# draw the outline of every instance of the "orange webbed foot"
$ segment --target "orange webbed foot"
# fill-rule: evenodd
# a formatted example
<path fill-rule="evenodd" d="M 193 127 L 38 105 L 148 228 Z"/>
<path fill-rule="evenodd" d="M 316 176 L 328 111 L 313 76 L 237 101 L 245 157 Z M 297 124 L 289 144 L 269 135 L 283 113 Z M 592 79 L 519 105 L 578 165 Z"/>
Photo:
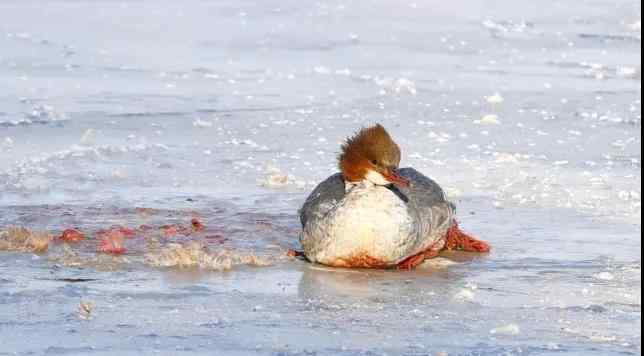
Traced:
<path fill-rule="evenodd" d="M 438 256 L 438 252 L 433 251 L 429 250 L 416 255 L 410 257 L 404 261 L 398 264 L 396 268 L 399 270 L 406 270 L 410 271 L 415 269 L 422 264 L 427 260 Z"/>
<path fill-rule="evenodd" d="M 481 240 L 475 238 L 461 230 L 457 222 L 455 222 L 448 232 L 447 236 L 445 249 L 451 251 L 459 251 L 479 253 L 487 253 L 491 252 L 491 246 L 487 243 Z"/>

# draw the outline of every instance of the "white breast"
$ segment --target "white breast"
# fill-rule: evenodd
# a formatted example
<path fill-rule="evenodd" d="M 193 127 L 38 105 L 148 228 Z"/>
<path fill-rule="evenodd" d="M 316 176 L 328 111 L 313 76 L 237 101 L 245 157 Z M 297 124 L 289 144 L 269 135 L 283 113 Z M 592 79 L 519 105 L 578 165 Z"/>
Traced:
<path fill-rule="evenodd" d="M 361 184 L 351 188 L 343 200 L 322 209 L 321 216 L 305 226 L 301 242 L 307 256 L 311 261 L 331 266 L 342 267 L 384 267 L 398 264 L 408 257 L 430 248 L 420 232 L 422 229 L 417 217 L 411 216 L 408 207 L 396 194 L 384 187 L 367 184 Z"/>

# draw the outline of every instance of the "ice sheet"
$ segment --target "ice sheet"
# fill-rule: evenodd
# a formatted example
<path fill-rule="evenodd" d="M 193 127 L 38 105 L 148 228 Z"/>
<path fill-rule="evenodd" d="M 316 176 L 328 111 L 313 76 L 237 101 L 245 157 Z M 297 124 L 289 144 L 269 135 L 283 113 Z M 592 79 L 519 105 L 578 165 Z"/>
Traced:
<path fill-rule="evenodd" d="M 3 0 L 0 4 L 0 231 L 14 225 L 57 234 L 72 226 L 88 233 L 89 239 L 70 248 L 54 242 L 46 254 L 0 252 L 0 355 L 135 355 L 156 353 L 178 355 L 565 355 L 596 356 L 641 355 L 641 4 L 635 0 L 557 1 L 491 0 L 423 1 L 250 1 L 173 1 Z M 412 166 L 442 183 L 459 206 L 462 227 L 491 242 L 496 250 L 486 258 L 452 255 L 410 273 L 329 270 L 284 258 L 286 249 L 297 247 L 297 210 L 315 184 L 335 172 L 339 141 L 360 127 L 376 122 L 386 125 L 404 150 L 404 165 Z M 267 263 L 238 263 L 228 269 L 164 267 L 149 261 L 174 243 L 192 245 L 195 259 L 225 255 L 244 262 L 253 256 Z M 111 226 L 141 227 L 154 226 L 153 232 L 126 241 L 125 256 L 97 255 L 95 233 Z M 204 233 L 164 238 L 157 228 L 166 224 L 187 224 L 196 216 L 208 227 Z"/>

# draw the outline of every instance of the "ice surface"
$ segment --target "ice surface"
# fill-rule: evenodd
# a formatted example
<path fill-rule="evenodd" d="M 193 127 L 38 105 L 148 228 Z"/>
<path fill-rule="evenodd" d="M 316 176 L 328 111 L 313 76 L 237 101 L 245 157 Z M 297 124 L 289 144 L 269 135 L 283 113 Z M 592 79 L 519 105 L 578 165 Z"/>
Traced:
<path fill-rule="evenodd" d="M 635 0 L 556 1 L 497 0 L 418 1 L 268 0 L 169 1 L 5 0 L 0 1 L 0 231 L 15 225 L 46 236 L 48 253 L 22 238 L 0 237 L 0 268 L 0 355 L 49 354 L 141 355 L 150 353 L 180 355 L 563 355 L 600 356 L 641 355 L 641 4 Z M 336 171 L 335 159 L 342 139 L 360 127 L 376 122 L 386 125 L 405 151 L 405 162 L 439 181 L 457 202 L 462 227 L 493 243 L 494 253 L 484 258 L 451 254 L 412 273 L 336 271 L 285 258 L 288 248 L 297 248 L 297 210 L 315 184 Z M 116 256 L 96 253 L 100 231 L 118 226 L 137 229 L 137 236 L 124 241 L 127 253 Z M 186 227 L 194 217 L 203 220 L 206 231 L 165 236 L 162 226 Z M 48 238 L 73 227 L 89 238 L 71 246 Z"/>

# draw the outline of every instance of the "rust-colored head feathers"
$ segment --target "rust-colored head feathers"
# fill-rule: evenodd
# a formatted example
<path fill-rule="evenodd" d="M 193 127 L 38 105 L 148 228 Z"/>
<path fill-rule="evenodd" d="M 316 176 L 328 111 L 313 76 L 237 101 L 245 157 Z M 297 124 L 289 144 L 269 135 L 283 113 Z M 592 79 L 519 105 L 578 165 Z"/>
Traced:
<path fill-rule="evenodd" d="M 399 147 L 393 140 L 384 127 L 380 125 L 362 129 L 354 136 L 348 139 L 342 147 L 342 152 L 339 158 L 339 165 L 345 180 L 354 183 L 369 180 L 378 185 L 394 184 L 406 186 L 409 182 L 397 174 L 401 159 L 401 152 Z"/>

